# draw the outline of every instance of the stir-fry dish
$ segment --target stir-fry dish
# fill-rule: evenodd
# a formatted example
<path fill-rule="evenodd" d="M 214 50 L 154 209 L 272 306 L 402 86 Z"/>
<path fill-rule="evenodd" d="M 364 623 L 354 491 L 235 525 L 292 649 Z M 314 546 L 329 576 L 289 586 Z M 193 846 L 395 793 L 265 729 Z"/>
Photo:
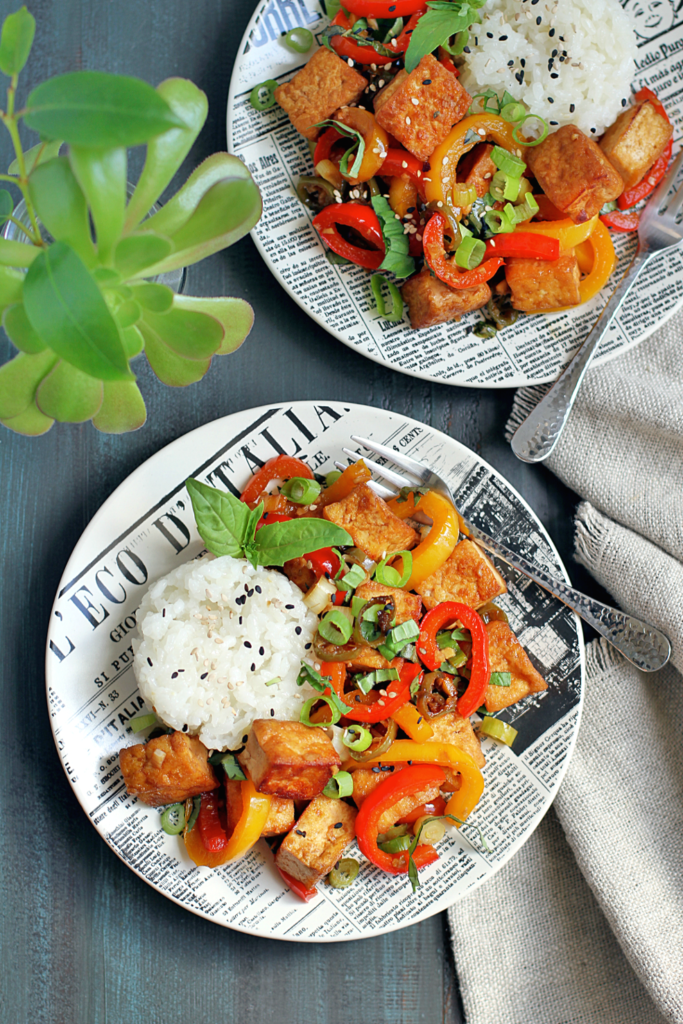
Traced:
<path fill-rule="evenodd" d="M 162 810 L 161 827 L 181 836 L 194 863 L 214 868 L 243 856 L 262 836 L 270 840 L 276 865 L 289 889 L 304 899 L 314 898 L 319 883 L 348 887 L 363 869 L 357 858 L 343 856 L 354 838 L 363 857 L 385 873 L 408 874 L 415 890 L 420 868 L 438 860 L 438 844 L 449 828 L 460 828 L 477 804 L 484 788 L 481 734 L 511 745 L 517 732 L 496 713 L 547 687 L 493 600 L 506 592 L 504 579 L 472 539 L 452 503 L 432 490 L 405 491 L 385 503 L 369 485 L 370 473 L 362 460 L 322 478 L 297 458 L 280 455 L 257 470 L 240 497 L 188 480 L 198 530 L 209 552 L 152 584 L 139 610 L 134 667 L 142 695 L 153 711 L 134 720 L 133 731 L 150 730 L 147 741 L 120 750 L 120 764 L 129 795 Z"/>
<path fill-rule="evenodd" d="M 323 34 L 323 44 L 289 82 L 256 87 L 251 97 L 259 110 L 277 102 L 310 145 L 314 173 L 299 178 L 298 196 L 314 214 L 313 223 L 334 262 L 352 262 L 372 272 L 386 271 L 403 282 L 400 292 L 393 279 L 373 272 L 372 287 L 380 317 L 401 322 L 405 302 L 413 329 L 427 328 L 487 307 L 476 332 L 484 337 L 512 322 L 520 311 L 531 313 L 565 310 L 587 302 L 605 286 L 616 263 L 610 231 L 636 231 L 639 214 L 633 209 L 663 178 L 672 148 L 672 126 L 662 104 L 648 87 L 629 100 L 611 97 L 610 120 L 584 131 L 571 118 L 584 124 L 589 99 L 572 97 L 570 75 L 587 77 L 594 60 L 553 27 L 558 5 L 536 0 L 489 0 L 480 26 L 483 0 L 460 2 L 412 0 L 345 0 Z M 522 24 L 531 26 L 539 41 L 528 53 L 511 40 Z M 606 117 L 603 100 L 610 83 L 595 82 L 595 123 Z M 533 110 L 536 105 L 557 113 L 547 121 Z M 462 86 L 461 77 L 478 89 L 473 95 Z M 538 86 L 528 88 L 533 66 Z M 388 310 L 382 286 L 393 296 Z M 302 50 L 301 29 L 293 44 Z M 517 94 L 499 86 L 503 78 Z M 588 15 L 577 8 L 576 22 Z"/>

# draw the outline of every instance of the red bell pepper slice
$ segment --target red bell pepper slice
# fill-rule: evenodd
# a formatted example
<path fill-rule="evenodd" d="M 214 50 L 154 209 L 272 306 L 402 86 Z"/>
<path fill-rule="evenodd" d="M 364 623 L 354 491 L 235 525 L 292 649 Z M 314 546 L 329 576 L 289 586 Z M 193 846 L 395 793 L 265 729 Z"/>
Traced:
<path fill-rule="evenodd" d="M 218 809 L 218 801 L 215 793 L 210 792 L 202 795 L 199 813 L 196 824 L 203 844 L 206 850 L 212 853 L 219 853 L 228 846 L 228 838 L 221 824 Z"/>
<path fill-rule="evenodd" d="M 639 225 L 639 214 L 632 211 L 628 212 L 614 211 L 608 214 L 601 215 L 600 219 L 607 227 L 623 233 L 632 232 L 637 230 Z"/>
<path fill-rule="evenodd" d="M 410 43 L 411 37 L 419 21 L 427 12 L 426 6 L 421 5 L 420 10 L 416 11 L 409 19 L 408 23 L 400 34 L 396 38 L 396 43 L 395 47 L 390 44 L 391 49 L 395 50 L 396 54 L 402 54 L 406 52 Z"/>
<path fill-rule="evenodd" d="M 444 55 L 439 57 L 439 61 L 445 69 L 453 74 L 458 78 L 460 74 L 459 69 L 458 69 L 450 58 Z"/>
<path fill-rule="evenodd" d="M 439 796 L 432 801 L 421 805 L 416 808 L 411 812 L 398 820 L 395 824 L 414 824 L 420 817 L 439 817 L 443 816 L 446 808 L 446 800 Z"/>
<path fill-rule="evenodd" d="M 367 269 L 378 270 L 385 257 L 385 247 L 378 217 L 372 207 L 357 203 L 344 203 L 327 206 L 313 218 L 313 225 L 318 230 L 326 244 L 336 253 Z M 336 228 L 338 224 L 354 228 L 365 240 L 375 247 L 374 249 L 363 249 L 345 240 Z"/>
<path fill-rule="evenodd" d="M 652 193 L 665 175 L 672 150 L 673 140 L 671 139 L 662 154 L 650 169 L 643 179 L 631 188 L 623 192 L 617 201 L 620 210 L 627 210 Z"/>
<path fill-rule="evenodd" d="M 471 288 L 489 280 L 504 262 L 503 258 L 489 258 L 474 269 L 465 271 L 461 270 L 454 261 L 447 259 L 444 242 L 444 231 L 448 224 L 446 218 L 440 213 L 434 213 L 423 230 L 423 244 L 425 257 L 429 266 L 437 277 L 452 288 L 459 289 Z"/>
<path fill-rule="evenodd" d="M 442 768 L 429 765 L 409 765 L 386 779 L 365 798 L 356 818 L 356 835 L 360 850 L 371 862 L 386 872 L 393 874 L 403 874 L 408 872 L 408 852 L 404 851 L 398 854 L 389 854 L 379 849 L 377 840 L 381 815 L 400 800 L 433 783 L 442 783 L 445 779 L 445 774 Z M 420 844 L 415 849 L 413 860 L 417 868 L 430 864 L 438 859 L 438 853 L 432 845 Z"/>
<path fill-rule="evenodd" d="M 380 55 L 372 44 L 372 40 L 368 37 L 371 45 L 361 45 L 348 36 L 337 35 L 329 37 L 332 46 L 339 56 L 345 59 L 350 59 L 359 64 L 368 64 L 386 62 L 389 58 Z M 352 28 L 351 22 L 344 10 L 340 10 L 332 21 L 331 25 L 340 27 L 345 30 Z"/>
<path fill-rule="evenodd" d="M 664 119 L 670 124 L 670 120 L 662 103 L 653 91 L 647 87 L 644 87 L 636 93 L 635 98 L 636 103 L 649 102 L 653 104 Z"/>
<path fill-rule="evenodd" d="M 307 479 L 313 479 L 313 473 L 303 461 L 294 457 L 281 454 L 265 462 L 252 477 L 241 494 L 241 500 L 249 504 L 255 503 L 270 483 L 274 480 L 295 477 L 303 477 Z"/>
<path fill-rule="evenodd" d="M 404 150 L 389 147 L 384 161 L 378 173 L 385 177 L 398 177 L 407 176 L 415 186 L 421 198 L 425 200 L 425 187 L 422 176 L 424 163 L 412 154 Z"/>
<path fill-rule="evenodd" d="M 436 638 L 438 632 L 444 626 L 458 620 L 470 631 L 472 641 L 471 674 L 467 689 L 458 701 L 457 710 L 460 715 L 467 718 L 480 706 L 490 678 L 490 673 L 488 636 L 482 619 L 474 609 L 457 602 L 443 602 L 425 614 L 421 622 L 417 650 L 419 656 L 425 665 L 434 672 L 441 666 L 442 658 Z"/>
<path fill-rule="evenodd" d="M 388 696 L 382 697 L 377 692 L 377 699 L 371 704 L 366 704 L 350 702 L 348 694 L 338 694 L 350 710 L 345 713 L 345 717 L 352 721 L 370 723 L 376 723 L 390 717 L 392 713 L 409 701 L 410 697 L 410 685 L 421 672 L 421 667 L 415 663 L 406 661 L 399 669 L 400 678 L 384 685 Z M 396 663 L 400 659 L 395 659 L 391 664 L 398 667 Z"/>
<path fill-rule="evenodd" d="M 314 166 L 316 166 L 323 160 L 330 159 L 333 147 L 337 142 L 347 139 L 347 137 L 338 132 L 334 127 L 328 127 L 321 135 L 317 141 L 313 157 Z"/>
<path fill-rule="evenodd" d="M 521 257 L 552 261 L 558 259 L 560 254 L 560 244 L 558 239 L 530 232 L 515 232 L 508 234 L 499 234 L 494 238 L 489 240 L 486 245 L 485 258 L 498 256 L 503 257 Z"/>
<path fill-rule="evenodd" d="M 318 891 L 316 887 L 306 888 L 302 882 L 296 879 L 278 867 L 278 870 L 284 882 L 292 892 L 306 902 L 309 902 L 319 895 Z"/>
<path fill-rule="evenodd" d="M 319 549 L 303 556 L 309 561 L 318 578 L 326 574 L 334 578 L 340 567 L 340 562 L 338 557 L 332 549 L 328 547 Z"/>
<path fill-rule="evenodd" d="M 411 15 L 424 8 L 425 4 L 424 0 L 351 0 L 343 5 L 347 10 L 361 18 L 394 19 Z"/>

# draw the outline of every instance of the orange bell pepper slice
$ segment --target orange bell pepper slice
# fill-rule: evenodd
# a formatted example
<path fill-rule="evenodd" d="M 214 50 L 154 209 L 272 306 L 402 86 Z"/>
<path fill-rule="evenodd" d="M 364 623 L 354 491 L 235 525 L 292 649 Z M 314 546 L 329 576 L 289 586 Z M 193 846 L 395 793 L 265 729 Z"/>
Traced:
<path fill-rule="evenodd" d="M 340 123 L 352 128 L 361 133 L 365 143 L 365 148 L 363 157 L 357 177 L 345 176 L 351 184 L 368 181 L 380 172 L 389 148 L 389 137 L 386 131 L 380 127 L 372 113 L 364 108 L 356 107 L 343 107 L 337 114 L 335 119 Z"/>
<path fill-rule="evenodd" d="M 576 224 L 569 218 L 558 220 L 525 223 L 517 229 L 521 233 L 531 233 L 543 235 L 550 238 L 558 239 L 561 249 L 572 249 L 591 236 L 600 220 L 597 215 L 582 224 Z"/>
<path fill-rule="evenodd" d="M 455 508 L 446 498 L 434 491 L 430 491 L 419 499 L 418 508 L 433 520 L 433 525 L 424 540 L 412 551 L 413 563 L 411 576 L 404 589 L 412 590 L 434 572 L 438 570 L 449 557 L 458 541 L 460 526 L 459 516 Z M 412 494 L 407 501 L 402 503 L 393 498 L 389 505 L 393 512 L 403 518 L 410 516 L 415 508 Z"/>
<path fill-rule="evenodd" d="M 265 825 L 270 809 L 271 799 L 269 795 L 259 793 L 251 780 L 248 778 L 241 783 L 242 813 L 232 833 L 228 838 L 223 831 L 222 837 L 218 836 L 214 821 L 208 822 L 215 839 L 216 850 L 207 849 L 206 828 L 202 830 L 200 818 L 205 810 L 212 819 L 217 813 L 215 796 L 211 793 L 202 795 L 202 806 L 199 817 L 193 829 L 184 835 L 185 844 L 189 855 L 196 864 L 211 867 L 215 867 L 242 857 L 258 841 Z"/>
<path fill-rule="evenodd" d="M 428 723 L 412 703 L 406 703 L 391 714 L 391 717 L 403 731 L 407 733 L 410 738 L 418 743 L 422 743 L 427 741 L 433 737 L 433 730 Z"/>
<path fill-rule="evenodd" d="M 598 218 L 586 243 L 591 246 L 593 254 L 592 266 L 589 273 L 579 282 L 580 304 L 588 302 L 601 291 L 607 283 L 616 263 L 616 255 L 609 231 Z M 581 256 L 577 256 L 581 269 L 588 264 L 583 250 Z M 555 308 L 544 312 L 555 312 L 578 308 L 575 306 Z"/>
<path fill-rule="evenodd" d="M 514 126 L 495 114 L 481 113 L 464 118 L 451 131 L 442 144 L 435 149 L 430 159 L 430 167 L 423 177 L 427 202 L 442 202 L 453 206 L 452 197 L 452 186 L 456 184 L 457 166 L 462 156 L 479 143 L 489 138 L 504 149 L 521 155 L 522 147 L 515 142 L 512 135 Z M 468 132 L 474 133 L 474 137 L 465 142 Z"/>
<path fill-rule="evenodd" d="M 321 496 L 322 504 L 326 505 L 338 502 L 349 495 L 357 486 L 371 479 L 371 473 L 362 459 L 361 459 L 346 468 L 338 479 L 329 487 L 323 490 Z"/>

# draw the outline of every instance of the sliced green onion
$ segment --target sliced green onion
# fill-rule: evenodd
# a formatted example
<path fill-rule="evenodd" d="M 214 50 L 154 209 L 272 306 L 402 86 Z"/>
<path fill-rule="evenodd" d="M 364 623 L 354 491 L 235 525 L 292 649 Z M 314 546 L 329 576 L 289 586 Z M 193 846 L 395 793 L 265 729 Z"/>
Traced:
<path fill-rule="evenodd" d="M 495 166 L 506 173 L 515 177 L 520 177 L 526 169 L 526 163 L 500 146 L 494 146 L 492 151 L 490 157 Z"/>
<path fill-rule="evenodd" d="M 502 687 L 510 687 L 512 681 L 511 672 L 491 672 L 489 683 L 491 685 Z"/>
<path fill-rule="evenodd" d="M 450 666 L 452 669 L 456 670 L 465 665 L 468 659 L 464 652 L 458 648 L 446 661 L 446 665 Z"/>
<path fill-rule="evenodd" d="M 320 493 L 321 489 L 321 485 L 317 481 L 306 478 L 298 477 L 293 477 L 282 484 L 280 490 L 283 495 L 291 501 L 300 504 L 305 505 L 310 504 L 316 500 Z"/>
<path fill-rule="evenodd" d="M 457 249 L 455 255 L 455 261 L 457 265 L 465 269 L 473 269 L 481 263 L 486 251 L 486 246 L 484 242 L 471 236 L 464 237 Z"/>
<path fill-rule="evenodd" d="M 341 471 L 335 470 L 326 474 L 325 479 L 325 486 L 329 487 L 338 480 L 341 475 Z"/>
<path fill-rule="evenodd" d="M 510 218 L 505 209 L 503 211 L 495 210 L 488 211 L 484 215 L 484 221 L 493 234 L 504 233 L 511 233 L 516 228 L 515 220 Z"/>
<path fill-rule="evenodd" d="M 407 583 L 412 573 L 413 561 L 412 553 L 407 550 L 400 551 L 391 553 L 377 565 L 374 575 L 374 579 L 383 586 L 388 586 L 398 588 L 404 587 Z M 388 561 L 398 557 L 402 558 L 403 564 L 403 572 L 400 574 L 396 568 L 387 565 Z"/>
<path fill-rule="evenodd" d="M 359 585 L 365 581 L 366 577 L 365 571 L 357 564 L 353 564 L 347 573 L 337 583 L 338 588 L 347 591 L 355 590 Z"/>
<path fill-rule="evenodd" d="M 404 645 L 412 639 L 418 637 L 420 632 L 419 627 L 413 619 L 409 619 L 391 630 L 387 637 L 388 642 L 392 645 Z"/>
<path fill-rule="evenodd" d="M 340 646 L 346 644 L 352 635 L 353 629 L 353 625 L 349 618 L 340 607 L 335 607 L 325 614 L 319 624 L 318 631 L 323 638 L 329 642 Z"/>
<path fill-rule="evenodd" d="M 403 318 L 403 299 L 400 291 L 392 282 L 384 278 L 382 275 L 374 274 L 371 278 L 371 286 L 378 312 L 380 317 L 391 322 L 400 322 Z M 392 308 L 390 313 L 387 313 L 386 307 L 381 289 L 383 283 L 387 285 L 392 301 Z"/>
<path fill-rule="evenodd" d="M 549 126 L 543 118 L 537 115 L 531 113 L 520 119 L 513 130 L 512 134 L 514 141 L 520 145 L 530 147 L 538 145 L 546 138 L 549 132 Z M 526 141 L 520 138 L 519 131 L 525 122 L 530 119 L 536 119 L 542 126 L 542 131 L 540 136 L 536 139 L 530 141 Z"/>
<path fill-rule="evenodd" d="M 340 771 L 333 776 L 323 790 L 323 795 L 335 799 L 339 799 L 343 797 L 351 796 L 353 792 L 353 779 L 350 773 L 345 771 Z"/>
<path fill-rule="evenodd" d="M 487 716 L 482 721 L 479 727 L 479 731 L 484 734 L 496 739 L 511 747 L 518 733 L 513 727 L 497 718 Z"/>
<path fill-rule="evenodd" d="M 184 805 L 181 803 L 176 803 L 166 808 L 161 815 L 161 826 L 164 832 L 169 835 L 177 835 L 184 830 L 186 819 Z"/>
<path fill-rule="evenodd" d="M 377 841 L 383 843 L 395 838 L 407 835 L 410 831 L 410 826 L 406 824 L 398 824 L 389 827 L 385 832 L 378 834 Z"/>
<path fill-rule="evenodd" d="M 201 807 L 201 796 L 197 796 L 192 799 L 193 806 L 191 814 L 187 821 L 186 832 L 190 832 L 196 823 Z"/>
<path fill-rule="evenodd" d="M 503 199 L 514 202 L 518 197 L 522 179 L 521 177 L 514 177 L 510 175 L 507 175 L 503 190 Z"/>
<path fill-rule="evenodd" d="M 472 97 L 474 106 L 474 100 L 480 99 L 484 99 L 483 107 L 483 111 L 499 114 L 500 110 L 500 102 L 495 91 L 489 88 L 486 92 L 476 94 Z M 490 108 L 488 104 L 489 100 L 493 100 L 493 104 Z M 479 111 L 475 111 L 477 114 Z"/>
<path fill-rule="evenodd" d="M 336 724 L 341 719 L 341 714 L 334 702 L 332 697 L 321 694 L 320 695 L 309 699 L 304 704 L 301 709 L 299 722 L 307 727 L 320 727 L 325 728 L 332 724 Z M 310 714 L 313 707 L 318 701 L 324 701 L 330 708 L 332 716 L 331 721 L 328 721 L 315 723 L 310 720 Z"/>
<path fill-rule="evenodd" d="M 356 677 L 356 684 L 365 694 L 369 693 L 375 684 L 395 681 L 399 679 L 399 674 L 398 669 L 392 667 L 388 669 L 377 669 L 361 677 Z"/>
<path fill-rule="evenodd" d="M 458 641 L 470 641 L 470 635 L 466 635 L 460 630 L 447 631 L 447 630 L 437 633 L 436 637 L 438 649 L 443 649 L 449 647 L 458 647 Z"/>
<path fill-rule="evenodd" d="M 383 45 L 389 43 L 391 39 L 397 36 L 403 31 L 404 21 L 403 17 L 397 17 L 389 28 L 382 41 Z"/>
<path fill-rule="evenodd" d="M 366 600 L 355 595 L 351 599 L 350 609 L 355 619 L 357 617 L 361 609 L 367 604 Z"/>
<path fill-rule="evenodd" d="M 250 94 L 250 102 L 253 108 L 259 111 L 268 109 L 275 105 L 276 101 L 274 91 L 278 86 L 277 80 L 267 80 L 253 88 Z"/>
<path fill-rule="evenodd" d="M 441 817 L 422 816 L 413 824 L 413 832 L 418 838 L 418 845 L 423 844 L 429 844 L 433 845 L 443 839 L 445 835 L 445 826 Z"/>
<path fill-rule="evenodd" d="M 292 50 L 298 53 L 305 53 L 309 51 L 313 45 L 314 39 L 313 35 L 310 30 L 300 27 L 296 27 L 285 34 L 284 39 L 284 43 Z"/>
<path fill-rule="evenodd" d="M 411 697 L 416 696 L 420 689 L 421 683 L 421 678 L 419 678 L 410 683 L 410 693 Z"/>
<path fill-rule="evenodd" d="M 362 725 L 354 723 L 346 728 L 342 736 L 342 741 L 350 750 L 361 751 L 365 750 L 372 744 L 372 735 L 370 731 Z"/>
<path fill-rule="evenodd" d="M 359 873 L 360 867 L 359 862 L 353 858 L 342 858 L 328 875 L 327 880 L 329 885 L 334 888 L 346 888 L 353 884 Z"/>
<path fill-rule="evenodd" d="M 277 676 L 263 684 L 268 687 L 269 687 L 276 684 L 281 682 L 281 677 Z"/>
<path fill-rule="evenodd" d="M 519 102 L 514 101 L 506 103 L 501 107 L 500 116 L 509 123 L 514 123 L 521 120 L 527 112 L 523 104 Z"/>
<path fill-rule="evenodd" d="M 156 715 L 152 713 L 138 716 L 130 720 L 130 726 L 133 732 L 137 733 L 158 723 L 158 719 Z"/>
<path fill-rule="evenodd" d="M 391 854 L 402 852 L 409 849 L 412 841 L 409 835 L 401 835 L 403 836 L 398 836 L 385 842 L 378 842 L 377 845 L 383 852 Z"/>
<path fill-rule="evenodd" d="M 358 676 L 355 680 L 356 685 L 361 692 L 367 695 L 374 687 L 374 673 L 371 673 L 365 676 Z"/>

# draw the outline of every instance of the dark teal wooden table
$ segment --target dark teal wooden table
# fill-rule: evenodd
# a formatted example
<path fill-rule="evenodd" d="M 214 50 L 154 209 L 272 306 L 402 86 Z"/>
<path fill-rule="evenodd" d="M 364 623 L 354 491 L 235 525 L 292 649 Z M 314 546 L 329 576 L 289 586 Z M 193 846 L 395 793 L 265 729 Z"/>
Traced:
<path fill-rule="evenodd" d="M 272 278 L 248 237 L 231 249 L 190 269 L 187 292 L 238 295 L 252 302 L 257 318 L 250 338 L 235 355 L 216 360 L 202 383 L 180 390 L 163 387 L 144 363 L 138 371 L 150 418 L 139 432 L 117 437 L 100 434 L 91 425 L 60 426 L 38 440 L 17 436 L 0 427 L 2 586 L 0 594 L 3 729 L 0 761 L 2 888 L 0 1019 L 4 1024 L 220 1024 L 226 1022 L 297 1024 L 412 1024 L 462 1021 L 455 966 L 452 961 L 445 914 L 378 939 L 316 947 L 249 937 L 222 929 L 170 903 L 129 871 L 100 839 L 76 801 L 57 758 L 48 721 L 44 688 L 44 644 L 50 608 L 66 560 L 86 524 L 115 487 L 146 458 L 180 435 L 216 417 L 263 403 L 322 398 L 354 401 L 406 413 L 439 428 L 480 453 L 516 486 L 543 520 L 579 586 L 598 597 L 598 589 L 571 559 L 572 511 L 578 499 L 545 470 L 518 463 L 502 436 L 513 392 L 457 389 L 416 380 L 381 368 L 331 338 L 293 303 Z M 208 154 L 225 148 L 225 108 L 233 60 L 253 7 L 251 0 L 27 0 L 37 20 L 36 43 L 22 83 L 23 94 L 48 75 L 84 68 L 138 75 L 155 85 L 171 74 L 191 78 L 209 95 L 210 117 L 185 167 L 187 172 Z M 0 167 L 12 160 L 5 130 L 0 131 Z M 11 354 L 5 334 L 0 339 L 0 364 Z M 3 17 L 19 4 L 0 0 Z"/>

